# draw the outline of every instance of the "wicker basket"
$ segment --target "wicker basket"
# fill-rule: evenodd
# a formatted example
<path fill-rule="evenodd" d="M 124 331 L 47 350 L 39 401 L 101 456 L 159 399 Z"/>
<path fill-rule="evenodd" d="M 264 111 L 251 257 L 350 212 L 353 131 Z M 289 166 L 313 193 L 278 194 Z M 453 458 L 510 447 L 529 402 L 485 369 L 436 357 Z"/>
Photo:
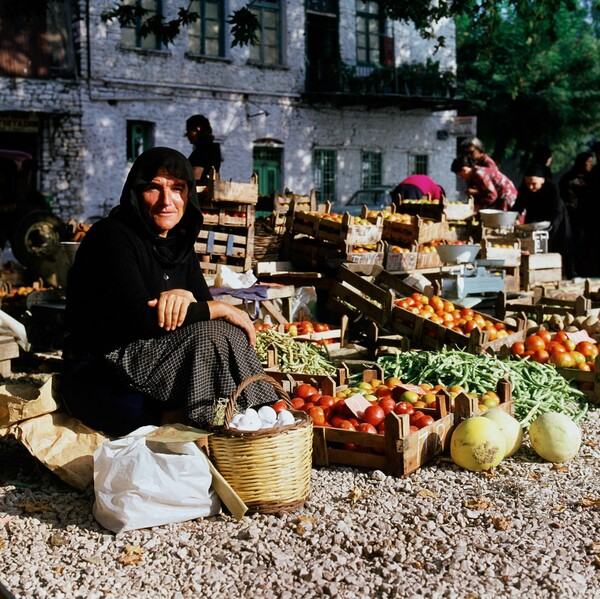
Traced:
<path fill-rule="evenodd" d="M 249 512 L 271 513 L 292 510 L 302 506 L 310 493 L 313 427 L 312 420 L 303 412 L 292 412 L 298 421 L 292 425 L 250 432 L 237 431 L 228 427 L 239 395 L 249 385 L 256 381 L 266 381 L 273 385 L 276 392 L 291 407 L 289 396 L 275 379 L 263 374 L 250 377 L 242 382 L 230 398 L 226 408 L 224 426 L 216 430 L 209 438 L 209 450 L 211 459 L 217 469 L 246 504 Z"/>

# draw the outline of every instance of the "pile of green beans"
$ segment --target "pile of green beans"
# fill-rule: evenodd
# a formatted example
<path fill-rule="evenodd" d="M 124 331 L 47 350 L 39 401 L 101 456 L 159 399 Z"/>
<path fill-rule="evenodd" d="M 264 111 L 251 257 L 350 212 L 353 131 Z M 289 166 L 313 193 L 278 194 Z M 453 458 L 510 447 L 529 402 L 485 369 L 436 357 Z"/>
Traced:
<path fill-rule="evenodd" d="M 474 355 L 467 352 L 455 350 L 443 350 L 438 352 L 422 351 L 413 351 L 401 353 L 391 356 L 381 356 L 377 361 L 383 369 L 386 377 L 396 377 L 407 383 L 428 383 L 448 387 L 459 385 L 471 393 L 480 394 L 490 390 L 494 390 L 499 379 L 503 377 L 508 378 L 512 388 L 512 397 L 515 403 L 515 415 L 523 428 L 527 428 L 539 414 L 550 411 L 564 413 L 576 422 L 585 416 L 588 406 L 585 394 L 572 386 L 552 365 L 521 359 L 501 360 L 487 354 Z"/>
<path fill-rule="evenodd" d="M 267 349 L 276 348 L 279 369 L 283 372 L 288 372 L 313 375 L 323 375 L 328 376 L 336 373 L 336 368 L 326 355 L 325 351 L 311 343 L 297 340 L 285 333 L 281 333 L 272 329 L 257 333 L 256 352 L 261 362 L 267 362 Z"/>

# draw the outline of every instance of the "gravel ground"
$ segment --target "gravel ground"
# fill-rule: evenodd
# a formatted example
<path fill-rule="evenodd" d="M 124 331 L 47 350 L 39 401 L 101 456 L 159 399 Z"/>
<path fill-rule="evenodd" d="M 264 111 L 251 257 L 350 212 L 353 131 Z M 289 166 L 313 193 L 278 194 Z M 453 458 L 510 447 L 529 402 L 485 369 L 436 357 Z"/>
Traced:
<path fill-rule="evenodd" d="M 195 597 L 208 594 L 214 597 L 415 597 L 485 598 L 492 597 L 600 597 L 600 410 L 594 409 L 583 423 L 584 443 L 578 456 L 565 466 L 554 466 L 538 459 L 526 442 L 517 455 L 502 462 L 493 474 L 476 474 L 460 470 L 446 456 L 405 478 L 392 478 L 379 471 L 363 471 L 342 467 L 313 470 L 311 496 L 303 508 L 288 514 L 247 516 L 239 523 L 227 515 L 114 535 L 97 524 L 92 517 L 93 491 L 78 493 L 57 479 L 15 441 L 0 442 L 0 580 L 16 597 L 115 598 Z"/>

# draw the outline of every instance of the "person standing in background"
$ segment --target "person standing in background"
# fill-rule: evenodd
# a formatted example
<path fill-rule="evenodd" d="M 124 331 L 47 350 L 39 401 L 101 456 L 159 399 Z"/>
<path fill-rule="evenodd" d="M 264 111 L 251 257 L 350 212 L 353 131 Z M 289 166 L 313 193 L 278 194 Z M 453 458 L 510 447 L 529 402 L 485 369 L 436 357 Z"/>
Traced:
<path fill-rule="evenodd" d="M 576 156 L 572 168 L 559 179 L 559 187 L 560 195 L 567 208 L 569 216 L 574 247 L 575 271 L 579 274 L 585 273 L 585 222 L 588 217 L 587 210 L 588 180 L 593 164 L 593 154 L 589 152 L 582 152 Z"/>
<path fill-rule="evenodd" d="M 441 200 L 445 195 L 444 189 L 428 176 L 424 175 L 411 175 L 399 183 L 390 193 L 393 202 L 398 209 L 403 199 L 420 199 L 427 195 L 436 200 Z"/>
<path fill-rule="evenodd" d="M 595 163 L 588 175 L 587 180 L 585 204 L 584 237 L 584 247 L 585 265 L 584 276 L 592 277 L 596 277 L 600 276 L 600 253 L 598 250 L 598 235 L 597 224 L 600 217 L 600 141 L 596 141 L 590 148 L 595 155 Z"/>
<path fill-rule="evenodd" d="M 476 211 L 487 209 L 507 210 L 511 209 L 517 197 L 517 189 L 510 179 L 496 168 L 490 168 L 475 165 L 472 159 L 467 156 L 459 156 L 452 162 L 451 169 L 458 177 L 465 180 L 467 185 L 467 194 L 474 197 Z"/>
<path fill-rule="evenodd" d="M 552 180 L 552 175 L 551 166 L 553 158 L 552 155 L 552 151 L 548 145 L 543 144 L 536 147 L 529 162 L 530 165 L 535 164 L 543 166 L 545 171 L 545 180 Z"/>
<path fill-rule="evenodd" d="M 204 115 L 195 115 L 187 119 L 186 124 L 186 131 L 185 135 L 194 148 L 188 159 L 193 168 L 195 178 L 198 185 L 204 185 L 207 183 L 212 167 L 219 173 L 222 160 L 220 148 L 219 144 L 215 142 L 210 122 Z"/>
<path fill-rule="evenodd" d="M 543 165 L 531 164 L 525 169 L 523 181 L 519 188 L 517 200 L 512 209 L 520 214 L 525 213 L 525 224 L 548 221 L 550 223 L 549 234 L 549 252 L 554 252 L 562 254 L 563 270 L 564 276 L 568 279 L 574 278 L 574 268 L 571 229 L 567 209 L 560 196 L 557 185 L 546 177 L 547 167 Z"/>
<path fill-rule="evenodd" d="M 460 145 L 460 153 L 464 156 L 469 157 L 474 163 L 477 166 L 494 169 L 499 169 L 496 163 L 484 150 L 483 142 L 478 137 L 469 137 L 462 141 Z"/>

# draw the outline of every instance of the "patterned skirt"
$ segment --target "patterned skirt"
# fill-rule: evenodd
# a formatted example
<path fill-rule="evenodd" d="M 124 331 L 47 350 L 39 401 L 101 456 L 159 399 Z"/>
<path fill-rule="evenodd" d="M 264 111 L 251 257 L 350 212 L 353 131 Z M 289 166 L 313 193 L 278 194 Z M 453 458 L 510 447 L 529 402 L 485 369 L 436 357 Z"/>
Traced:
<path fill-rule="evenodd" d="M 177 329 L 159 338 L 139 340 L 106 354 L 104 358 L 110 367 L 124 383 L 128 384 L 147 396 L 165 403 L 165 409 L 182 409 L 187 417 L 198 426 L 205 426 L 213 422 L 215 404 L 219 399 L 228 398 L 241 382 L 252 375 L 262 373 L 263 369 L 254 350 L 250 345 L 246 334 L 239 328 L 221 320 L 214 320 L 194 323 Z M 264 381 L 258 381 L 246 388 L 238 400 L 237 406 L 240 411 L 246 408 L 276 401 L 277 397 L 272 387 Z"/>

